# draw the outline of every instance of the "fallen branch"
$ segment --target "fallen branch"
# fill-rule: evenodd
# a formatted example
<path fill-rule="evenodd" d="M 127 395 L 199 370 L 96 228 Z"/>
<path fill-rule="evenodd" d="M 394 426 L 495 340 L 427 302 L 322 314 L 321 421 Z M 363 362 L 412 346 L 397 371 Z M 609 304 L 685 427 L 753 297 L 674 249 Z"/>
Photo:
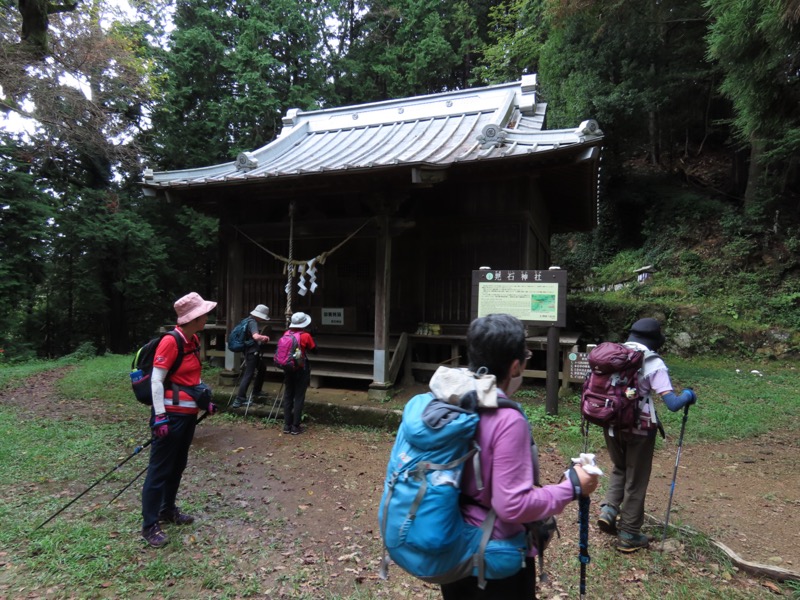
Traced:
<path fill-rule="evenodd" d="M 795 572 L 784 568 L 771 565 L 767 565 L 748 561 L 742 558 L 730 548 L 724 544 L 712 538 L 708 538 L 711 544 L 719 549 L 728 556 L 732 564 L 741 570 L 754 575 L 765 577 L 781 582 L 788 580 L 800 581 L 800 573 Z M 688 527 L 671 525 L 669 526 L 691 536 L 701 535 L 701 532 Z M 654 516 L 647 514 L 647 519 L 662 528 L 665 523 Z"/>

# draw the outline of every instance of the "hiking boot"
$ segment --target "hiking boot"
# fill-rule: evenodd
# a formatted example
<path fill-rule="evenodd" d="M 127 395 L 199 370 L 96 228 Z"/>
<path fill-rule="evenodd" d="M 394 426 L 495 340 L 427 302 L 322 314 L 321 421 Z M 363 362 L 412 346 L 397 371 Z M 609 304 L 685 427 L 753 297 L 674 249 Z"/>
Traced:
<path fill-rule="evenodd" d="M 650 540 L 648 536 L 641 533 L 631 533 L 623 531 L 619 531 L 617 538 L 617 550 L 626 553 L 632 553 L 649 546 Z"/>
<path fill-rule="evenodd" d="M 292 433 L 292 429 L 291 426 L 284 426 L 283 430 L 283 434 L 290 434 Z"/>
<path fill-rule="evenodd" d="M 159 515 L 159 521 L 182 525 L 187 525 L 194 522 L 194 517 L 188 514 L 181 512 L 177 507 L 170 511 L 162 511 Z"/>
<path fill-rule="evenodd" d="M 299 426 L 292 426 L 291 431 L 291 435 L 298 435 L 304 432 L 303 428 Z"/>
<path fill-rule="evenodd" d="M 142 536 L 149 545 L 155 548 L 160 548 L 167 544 L 169 540 L 168 536 L 163 531 L 158 523 L 142 530 Z"/>
<path fill-rule="evenodd" d="M 243 398 L 237 397 L 234 401 L 231 406 L 233 408 L 246 408 L 251 405 L 251 401 L 247 399 Z"/>
<path fill-rule="evenodd" d="M 600 530 L 605 533 L 613 535 L 617 533 L 616 521 L 617 521 L 618 512 L 612 505 L 603 505 L 601 508 L 597 523 Z"/>

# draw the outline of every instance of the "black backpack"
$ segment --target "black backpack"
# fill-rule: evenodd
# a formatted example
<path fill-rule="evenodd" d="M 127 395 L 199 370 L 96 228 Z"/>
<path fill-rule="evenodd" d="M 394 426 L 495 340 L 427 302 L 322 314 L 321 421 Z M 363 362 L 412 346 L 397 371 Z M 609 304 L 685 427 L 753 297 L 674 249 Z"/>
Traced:
<path fill-rule="evenodd" d="M 166 387 L 169 376 L 179 368 L 184 358 L 184 346 L 181 335 L 174 330 L 150 340 L 136 352 L 132 361 L 130 375 L 132 388 L 135 396 L 139 402 L 151 407 L 153 403 L 151 388 L 151 379 L 155 352 L 161 340 L 166 336 L 171 336 L 175 338 L 178 349 L 178 354 L 175 361 L 168 371 L 167 379 L 164 383 Z M 172 400 L 177 403 L 177 395 Z"/>

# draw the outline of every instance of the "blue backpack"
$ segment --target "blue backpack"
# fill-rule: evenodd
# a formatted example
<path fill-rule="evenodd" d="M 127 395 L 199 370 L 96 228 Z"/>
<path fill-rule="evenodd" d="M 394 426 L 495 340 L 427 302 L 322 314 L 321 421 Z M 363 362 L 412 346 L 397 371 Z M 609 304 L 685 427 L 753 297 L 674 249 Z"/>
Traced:
<path fill-rule="evenodd" d="M 249 336 L 248 325 L 250 321 L 250 317 L 246 317 L 235 326 L 228 337 L 227 343 L 228 349 L 232 352 L 241 352 L 254 343 L 252 339 L 248 339 Z"/>
<path fill-rule="evenodd" d="M 464 464 L 469 460 L 474 460 L 480 488 L 479 449 L 473 440 L 479 420 L 477 413 L 434 398 L 432 393 L 416 395 L 407 403 L 388 465 L 378 517 L 385 550 L 380 572 L 381 577 L 387 578 L 389 557 L 406 571 L 424 581 L 437 584 L 450 583 L 469 576 L 478 576 L 480 588 L 484 587 L 487 579 L 501 579 L 513 575 L 523 567 L 528 546 L 525 533 L 506 539 L 490 539 L 496 517 L 493 509 L 480 527 L 469 525 L 463 519 L 459 504 L 460 482 Z"/>

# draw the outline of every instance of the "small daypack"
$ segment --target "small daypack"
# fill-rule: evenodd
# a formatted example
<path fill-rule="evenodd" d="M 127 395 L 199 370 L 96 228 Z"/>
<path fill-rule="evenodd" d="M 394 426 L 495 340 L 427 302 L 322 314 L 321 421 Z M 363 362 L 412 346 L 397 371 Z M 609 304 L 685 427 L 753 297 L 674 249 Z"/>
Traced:
<path fill-rule="evenodd" d="M 469 576 L 478 576 L 480 588 L 485 587 L 486 579 L 502 579 L 517 573 L 524 565 L 529 543 L 525 531 L 507 539 L 490 539 L 497 514 L 491 509 L 481 527 L 468 524 L 463 519 L 460 504 L 462 472 L 466 461 L 473 460 L 478 486 L 482 487 L 479 464 L 479 449 L 474 439 L 479 418 L 478 413 L 436 399 L 432 393 L 426 393 L 413 397 L 405 407 L 400 428 L 388 464 L 378 518 L 385 551 L 379 575 L 387 578 L 389 558 L 410 574 L 426 582 L 439 584 L 450 583 Z M 552 529 L 546 534 L 540 530 L 533 534 L 544 545 L 552 535 Z M 549 523 L 555 528 L 555 519 Z M 519 407 L 508 401 L 509 406 Z"/>
<path fill-rule="evenodd" d="M 298 337 L 291 330 L 287 330 L 279 340 L 273 357 L 274 364 L 285 371 L 295 371 L 303 368 L 305 364 L 305 358 L 300 347 Z"/>
<path fill-rule="evenodd" d="M 252 340 L 248 340 L 248 327 L 251 319 L 250 317 L 246 317 L 235 326 L 228 337 L 227 344 L 228 349 L 232 352 L 242 352 L 253 343 Z"/>
<path fill-rule="evenodd" d="M 641 428 L 639 416 L 639 405 L 642 399 L 638 391 L 638 377 L 646 354 L 620 343 L 604 342 L 595 347 L 589 354 L 588 359 L 590 370 L 584 383 L 581 399 L 581 414 L 587 422 L 606 428 L 611 427 L 619 429 Z"/>
<path fill-rule="evenodd" d="M 167 378 L 178 369 L 184 359 L 184 346 L 183 341 L 179 333 L 174 330 L 150 340 L 136 352 L 132 360 L 130 377 L 133 391 L 136 398 L 139 402 L 151 407 L 153 403 L 151 388 L 151 379 L 153 368 L 153 363 L 156 350 L 161 340 L 166 336 L 171 336 L 175 338 L 177 344 L 178 352 L 176 359 L 168 371 Z M 167 386 L 167 380 L 163 384 Z"/>

